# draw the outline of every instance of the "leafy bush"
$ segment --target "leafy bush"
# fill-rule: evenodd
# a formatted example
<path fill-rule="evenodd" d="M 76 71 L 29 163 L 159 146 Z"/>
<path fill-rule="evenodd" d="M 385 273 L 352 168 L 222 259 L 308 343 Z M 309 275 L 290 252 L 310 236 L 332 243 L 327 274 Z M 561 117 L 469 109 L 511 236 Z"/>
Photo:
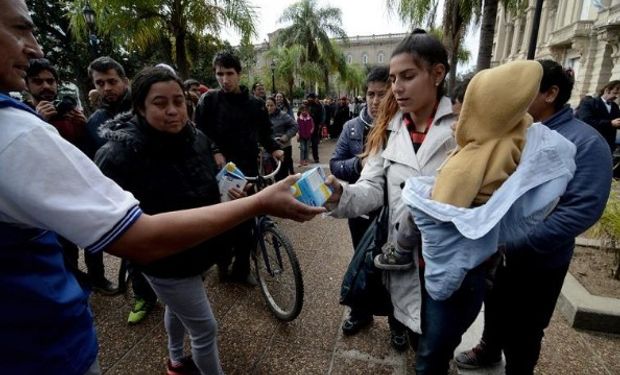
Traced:
<path fill-rule="evenodd" d="M 590 233 L 600 240 L 600 248 L 605 251 L 613 251 L 615 254 L 615 270 L 612 275 L 615 279 L 620 280 L 620 247 L 620 215 L 620 184 L 617 180 L 613 180 L 612 187 L 604 212 L 598 222 L 590 229 Z"/>

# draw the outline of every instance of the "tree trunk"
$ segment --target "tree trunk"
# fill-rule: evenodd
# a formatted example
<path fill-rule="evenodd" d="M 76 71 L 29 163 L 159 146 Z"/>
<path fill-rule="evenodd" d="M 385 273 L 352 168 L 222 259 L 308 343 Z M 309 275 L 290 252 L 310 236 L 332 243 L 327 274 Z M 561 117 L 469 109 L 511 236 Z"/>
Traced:
<path fill-rule="evenodd" d="M 494 33 L 499 0 L 484 0 L 483 15 L 481 25 L 479 49 L 477 63 L 477 71 L 489 68 L 491 64 L 492 53 Z"/>
<path fill-rule="evenodd" d="M 325 89 L 324 94 L 325 96 L 328 95 L 329 91 L 329 72 L 327 68 L 325 66 L 324 71 L 324 83 Z M 319 95 L 319 93 L 316 94 Z"/>
<path fill-rule="evenodd" d="M 189 64 L 187 58 L 187 53 L 185 44 L 186 38 L 186 32 L 180 32 L 175 35 L 175 54 L 176 62 L 179 76 L 183 79 L 187 79 L 189 74 Z"/>
<path fill-rule="evenodd" d="M 448 86 L 445 94 L 450 96 L 455 87 L 456 83 L 456 79 L 458 59 L 458 49 L 459 47 L 457 43 L 453 51 L 452 50 L 449 63 L 451 68 L 449 72 Z"/>

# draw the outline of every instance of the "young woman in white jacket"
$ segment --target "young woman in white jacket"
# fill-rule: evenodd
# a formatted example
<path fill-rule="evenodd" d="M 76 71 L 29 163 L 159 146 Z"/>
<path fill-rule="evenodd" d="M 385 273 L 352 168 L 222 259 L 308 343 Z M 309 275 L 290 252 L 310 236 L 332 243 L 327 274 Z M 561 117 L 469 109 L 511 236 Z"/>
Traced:
<path fill-rule="evenodd" d="M 407 178 L 415 176 L 431 176 L 436 174 L 438 169 L 455 145 L 451 127 L 457 118 L 452 112 L 450 99 L 444 95 L 444 81 L 449 68 L 446 50 L 438 40 L 422 30 L 416 29 L 394 49 L 390 62 L 391 91 L 385 98 L 374 127 L 369 136 L 365 151 L 366 161 L 359 180 L 354 184 L 340 183 L 331 175 L 326 182 L 335 190 L 328 205 L 332 217 L 356 217 L 374 210 L 383 205 L 385 188 L 387 192 L 390 213 L 389 240 L 395 239 L 395 227 L 406 208 L 401 198 L 401 192 Z M 423 261 L 419 253 L 414 255 L 415 266 L 411 270 L 387 273 L 386 281 L 394 307 L 394 316 L 414 332 L 421 333 L 418 340 L 416 354 L 416 374 L 446 374 L 454 351 L 467 327 L 473 322 L 480 308 L 484 292 L 484 270 L 473 270 L 453 297 L 445 301 L 433 301 L 423 289 Z"/>

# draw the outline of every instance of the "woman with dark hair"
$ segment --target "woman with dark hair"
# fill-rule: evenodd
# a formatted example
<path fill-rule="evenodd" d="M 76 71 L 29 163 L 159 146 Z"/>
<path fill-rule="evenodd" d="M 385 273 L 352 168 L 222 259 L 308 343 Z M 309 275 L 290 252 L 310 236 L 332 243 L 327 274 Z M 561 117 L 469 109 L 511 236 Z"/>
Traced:
<path fill-rule="evenodd" d="M 164 68 L 146 68 L 136 75 L 132 84 L 132 111 L 105 123 L 100 130 L 101 135 L 109 141 L 97 152 L 95 160 L 105 175 L 133 194 L 140 202 L 145 213 L 152 214 L 197 207 L 219 203 L 219 193 L 215 175 L 215 166 L 209 141 L 204 134 L 192 126 L 188 118 L 183 84 L 175 74 Z M 160 300 L 166 305 L 164 322 L 168 336 L 169 359 L 167 365 L 168 374 L 186 373 L 197 368 L 204 374 L 222 374 L 216 341 L 217 325 L 206 294 L 201 275 L 215 261 L 213 253 L 219 248 L 217 238 L 200 244 L 181 253 L 138 267 L 145 276 Z M 185 332 L 189 333 L 193 357 L 183 356 L 183 341 Z"/>
<path fill-rule="evenodd" d="M 294 119 L 294 115 L 293 112 L 292 107 L 287 99 L 282 92 L 278 92 L 275 96 L 276 103 L 278 108 L 282 111 L 286 113 L 292 118 Z"/>
<path fill-rule="evenodd" d="M 277 141 L 284 153 L 281 169 L 276 176 L 277 181 L 282 180 L 290 174 L 295 174 L 294 169 L 292 155 L 291 139 L 297 134 L 298 126 L 296 121 L 286 113 L 278 108 L 276 103 L 276 99 L 272 97 L 268 97 L 266 100 L 266 106 L 272 126 L 274 139 Z"/>
<path fill-rule="evenodd" d="M 389 66 L 389 75 L 392 85 L 382 103 L 373 127 L 369 134 L 363 157 L 365 161 L 360 178 L 355 184 L 341 184 L 331 175 L 328 180 L 334 192 L 330 200 L 331 215 L 337 217 L 359 217 L 383 206 L 385 188 L 390 212 L 388 242 L 393 241 L 395 227 L 406 208 L 401 198 L 401 193 L 406 179 L 415 176 L 433 176 L 455 145 L 451 127 L 456 118 L 452 111 L 452 102 L 444 93 L 444 82 L 449 69 L 447 53 L 440 41 L 422 30 L 416 29 L 397 46 L 392 55 Z M 440 366 L 434 367 L 434 357 L 439 353 L 443 356 L 446 349 L 442 341 L 448 334 L 460 336 L 461 332 L 447 331 L 442 326 L 446 319 L 446 315 L 436 315 L 425 309 L 429 298 L 422 288 L 423 260 L 416 252 L 414 259 L 416 266 L 406 271 L 388 273 L 388 287 L 394 307 L 394 317 L 415 332 L 423 332 L 416 355 L 416 370 L 418 374 L 440 374 L 447 371 L 448 357 L 444 372 Z M 477 311 L 467 311 L 468 306 L 457 306 L 463 316 L 476 315 Z"/>

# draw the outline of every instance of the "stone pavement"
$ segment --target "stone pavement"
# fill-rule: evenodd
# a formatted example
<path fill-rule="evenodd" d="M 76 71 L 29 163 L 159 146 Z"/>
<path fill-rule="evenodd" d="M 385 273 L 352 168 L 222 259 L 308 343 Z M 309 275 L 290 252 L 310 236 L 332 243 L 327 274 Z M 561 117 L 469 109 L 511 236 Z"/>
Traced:
<path fill-rule="evenodd" d="M 413 374 L 413 351 L 401 355 L 390 348 L 388 324 L 385 318 L 377 318 L 372 326 L 353 337 L 343 337 L 340 326 L 347 313 L 346 308 L 338 304 L 340 282 L 352 254 L 351 244 L 346 221 L 319 217 L 310 222 L 301 224 L 279 219 L 278 225 L 291 240 L 302 266 L 305 288 L 305 301 L 301 315 L 291 323 L 279 323 L 270 313 L 258 289 L 230 284 L 220 284 L 214 268 L 207 274 L 205 285 L 219 325 L 219 350 L 225 373 L 231 374 Z M 163 310 L 160 305 L 142 324 L 130 327 L 125 322 L 130 309 L 129 303 L 122 296 L 108 297 L 93 295 L 92 301 L 100 344 L 100 360 L 104 374 L 164 374 L 167 355 L 165 332 L 162 321 Z M 537 374 L 620 374 L 620 336 L 571 329 L 557 310 L 546 335 Z M 463 346 L 468 347 L 477 341 L 481 324 L 480 320 L 465 336 Z M 327 163 L 335 142 L 328 141 L 321 145 L 321 161 Z M 118 260 L 107 255 L 109 277 L 113 277 Z M 294 158 L 298 159 L 298 150 L 294 147 Z M 452 368 L 450 373 L 455 374 L 457 369 Z"/>

